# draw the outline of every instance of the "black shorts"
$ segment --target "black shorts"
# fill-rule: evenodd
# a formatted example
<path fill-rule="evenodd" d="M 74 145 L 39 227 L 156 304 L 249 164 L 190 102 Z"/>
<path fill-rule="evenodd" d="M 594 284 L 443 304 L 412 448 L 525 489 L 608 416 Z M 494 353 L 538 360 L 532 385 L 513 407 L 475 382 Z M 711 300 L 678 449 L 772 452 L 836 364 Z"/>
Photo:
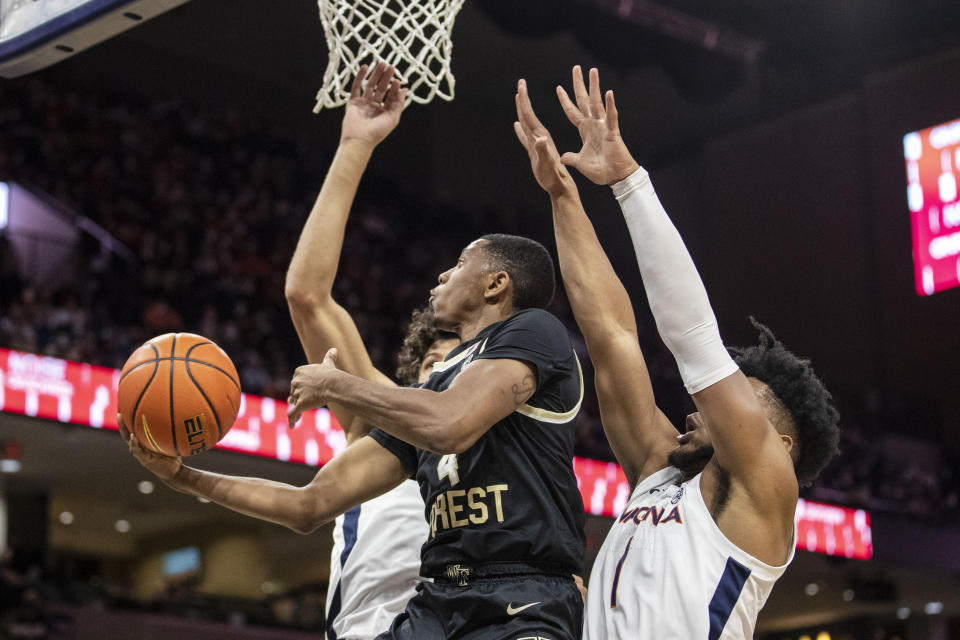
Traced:
<path fill-rule="evenodd" d="M 389 630 L 377 636 L 377 640 L 423 640 L 427 639 L 498 640 L 579 640 L 582 634 L 583 616 L 583 600 L 572 577 L 526 575 L 513 577 L 477 579 L 466 587 L 451 583 L 423 582 L 417 588 L 417 593 L 409 602 L 404 612 L 393 621 Z"/>

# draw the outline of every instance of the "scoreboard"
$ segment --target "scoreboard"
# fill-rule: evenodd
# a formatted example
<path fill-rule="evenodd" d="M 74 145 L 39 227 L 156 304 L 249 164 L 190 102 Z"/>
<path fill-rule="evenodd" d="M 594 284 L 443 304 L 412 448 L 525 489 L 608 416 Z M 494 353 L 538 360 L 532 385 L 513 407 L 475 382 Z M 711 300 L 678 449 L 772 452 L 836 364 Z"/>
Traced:
<path fill-rule="evenodd" d="M 904 150 L 907 178 L 907 199 L 911 220 L 915 285 L 918 294 L 926 296 L 960 285 L 960 201 L 958 197 L 958 181 L 960 177 L 960 119 L 910 133 L 904 137 Z"/>

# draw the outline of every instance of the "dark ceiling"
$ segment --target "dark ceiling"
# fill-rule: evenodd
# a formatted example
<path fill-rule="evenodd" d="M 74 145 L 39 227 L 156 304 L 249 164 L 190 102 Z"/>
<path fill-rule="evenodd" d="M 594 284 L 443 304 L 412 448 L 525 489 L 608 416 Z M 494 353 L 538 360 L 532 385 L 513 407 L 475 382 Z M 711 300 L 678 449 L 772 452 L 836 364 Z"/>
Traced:
<path fill-rule="evenodd" d="M 643 96 L 662 95 L 652 107 L 672 118 L 650 118 L 646 124 L 664 136 L 653 153 L 675 155 L 678 141 L 683 147 L 854 88 L 870 73 L 960 45 L 960 3 L 943 0 L 733 0 L 722 2 L 702 0 L 466 0 L 455 25 L 453 67 L 457 77 L 457 94 L 477 103 L 479 93 L 510 91 L 519 75 L 546 84 L 542 95 L 552 97 L 552 86 L 567 79 L 567 69 L 575 63 L 601 66 L 607 80 L 641 82 Z M 326 49 L 315 3 L 308 0 L 265 3 L 248 0 L 203 0 L 188 3 L 64 63 L 56 73 L 100 78 L 112 70 L 127 84 L 143 84 L 152 92 L 184 91 L 199 98 L 214 90 L 221 97 L 239 96 L 290 123 L 294 111 L 306 119 L 326 62 Z M 230 81 L 233 87 L 225 92 L 219 84 Z"/>

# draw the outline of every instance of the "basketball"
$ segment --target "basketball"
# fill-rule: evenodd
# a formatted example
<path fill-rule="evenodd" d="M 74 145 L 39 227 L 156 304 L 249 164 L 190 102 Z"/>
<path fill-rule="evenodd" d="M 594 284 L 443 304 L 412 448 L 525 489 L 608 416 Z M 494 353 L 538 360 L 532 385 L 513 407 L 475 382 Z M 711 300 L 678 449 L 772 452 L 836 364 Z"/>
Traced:
<path fill-rule="evenodd" d="M 126 425 L 136 436 L 143 448 L 168 456 L 190 456 L 212 448 L 230 429 L 238 415 L 241 391 L 237 372 L 229 356 L 213 342 L 201 336 L 188 333 L 170 333 L 153 338 L 134 351 L 122 368 L 118 390 L 118 409 Z"/>

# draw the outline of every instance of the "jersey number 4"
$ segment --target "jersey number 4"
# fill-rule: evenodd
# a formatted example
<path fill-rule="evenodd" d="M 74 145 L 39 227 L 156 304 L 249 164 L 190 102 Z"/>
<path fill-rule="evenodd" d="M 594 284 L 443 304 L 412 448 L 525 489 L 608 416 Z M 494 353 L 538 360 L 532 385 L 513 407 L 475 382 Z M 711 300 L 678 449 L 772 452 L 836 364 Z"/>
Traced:
<path fill-rule="evenodd" d="M 444 477 L 448 477 L 450 486 L 456 486 L 459 482 L 458 463 L 456 454 L 448 454 L 441 457 L 437 465 L 438 480 L 442 480 Z"/>

